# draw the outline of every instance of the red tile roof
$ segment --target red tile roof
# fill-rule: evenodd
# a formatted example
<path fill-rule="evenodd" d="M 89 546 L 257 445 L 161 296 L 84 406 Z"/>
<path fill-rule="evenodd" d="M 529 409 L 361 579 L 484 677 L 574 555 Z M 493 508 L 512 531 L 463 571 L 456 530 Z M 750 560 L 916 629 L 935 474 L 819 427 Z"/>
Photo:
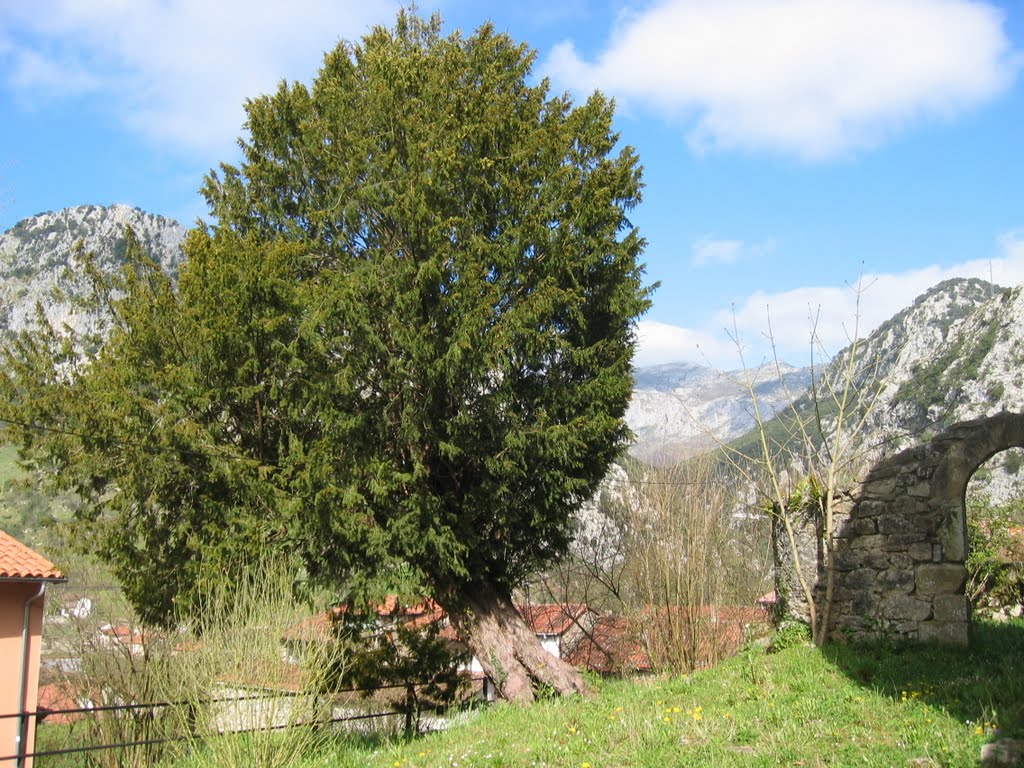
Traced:
<path fill-rule="evenodd" d="M 651 660 L 640 639 L 641 630 L 624 617 L 612 616 L 602 616 L 597 618 L 591 631 L 566 655 L 565 660 L 572 665 L 607 674 L 612 673 L 621 673 L 650 672 L 652 668 Z"/>
<path fill-rule="evenodd" d="M 580 603 L 569 603 L 565 604 L 521 604 L 516 607 L 527 624 L 538 635 L 550 635 L 561 636 L 571 628 L 588 610 L 587 605 Z"/>
<path fill-rule="evenodd" d="M 64 580 L 64 575 L 49 561 L 0 529 L 0 579 L 21 580 Z"/>
<path fill-rule="evenodd" d="M 83 718 L 84 714 L 79 712 L 65 712 L 65 710 L 84 709 L 87 705 L 87 701 L 77 699 L 70 693 L 66 684 L 43 683 L 39 685 L 37 707 L 38 711 L 49 710 L 56 714 L 45 714 L 45 723 L 50 724 L 67 724 Z M 101 700 L 98 695 L 95 700 Z M 43 722 L 41 718 L 38 722 Z"/>

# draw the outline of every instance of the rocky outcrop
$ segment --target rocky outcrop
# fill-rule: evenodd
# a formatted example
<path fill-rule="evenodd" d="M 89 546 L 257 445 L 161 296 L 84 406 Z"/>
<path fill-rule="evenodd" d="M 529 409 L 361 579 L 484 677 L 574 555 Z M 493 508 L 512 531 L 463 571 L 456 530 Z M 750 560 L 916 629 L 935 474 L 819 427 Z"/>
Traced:
<path fill-rule="evenodd" d="M 755 424 L 751 393 L 745 382 L 748 375 L 764 419 L 769 419 L 810 385 L 810 368 L 767 366 L 749 371 L 722 372 L 708 366 L 686 363 L 674 363 L 637 369 L 633 397 L 625 418 L 636 439 L 629 452 L 635 457 L 654 464 L 670 464 L 695 453 L 730 441 L 748 432 Z"/>
<path fill-rule="evenodd" d="M 76 300 L 86 292 L 87 285 L 75 268 L 74 251 L 79 246 L 95 255 L 100 268 L 113 272 L 123 263 L 126 227 L 131 227 L 143 247 L 172 274 L 176 272 L 182 259 L 181 246 L 187 229 L 176 222 L 123 205 L 103 206 L 86 205 L 54 212 L 46 212 L 22 221 L 0 236 L 0 338 L 21 331 L 34 321 L 37 303 L 43 307 L 48 321 L 58 327 L 66 324 L 80 332 L 94 321 L 76 305 Z"/>

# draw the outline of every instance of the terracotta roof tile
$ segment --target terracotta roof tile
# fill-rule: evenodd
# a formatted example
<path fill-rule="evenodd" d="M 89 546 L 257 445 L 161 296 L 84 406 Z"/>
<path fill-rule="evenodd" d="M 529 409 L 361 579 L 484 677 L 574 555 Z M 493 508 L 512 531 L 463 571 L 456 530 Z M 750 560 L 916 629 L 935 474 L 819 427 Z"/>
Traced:
<path fill-rule="evenodd" d="M 0 529 L 0 579 L 64 580 L 64 576 L 51 562 L 12 537 Z"/>
<path fill-rule="evenodd" d="M 586 636 L 566 655 L 565 660 L 570 664 L 602 673 L 641 672 L 650 672 L 652 668 L 651 661 L 640 639 L 641 633 L 640 628 L 625 618 L 614 616 L 602 616 L 597 618 L 590 633 Z"/>
<path fill-rule="evenodd" d="M 561 636 L 571 628 L 588 610 L 587 605 L 580 603 L 568 603 L 564 604 L 523 604 L 517 605 L 517 609 L 527 624 L 537 635 L 550 635 Z"/>

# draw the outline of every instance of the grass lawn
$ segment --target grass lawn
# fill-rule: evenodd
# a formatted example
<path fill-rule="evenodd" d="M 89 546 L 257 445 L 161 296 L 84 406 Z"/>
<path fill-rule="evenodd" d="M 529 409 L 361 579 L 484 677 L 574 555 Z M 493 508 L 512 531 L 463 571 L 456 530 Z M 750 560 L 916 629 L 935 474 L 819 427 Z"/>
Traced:
<path fill-rule="evenodd" d="M 409 740 L 340 744 L 305 758 L 302 765 L 398 768 L 492 766 L 558 766 L 581 768 L 608 766 L 976 766 L 982 745 L 1000 735 L 1024 737 L 1024 622 L 1000 625 L 977 622 L 971 650 L 899 645 L 837 646 L 821 650 L 803 645 L 772 654 L 753 648 L 714 669 L 679 678 L 597 681 L 594 697 L 551 700 L 529 707 L 498 705 L 470 714 L 446 731 Z"/>

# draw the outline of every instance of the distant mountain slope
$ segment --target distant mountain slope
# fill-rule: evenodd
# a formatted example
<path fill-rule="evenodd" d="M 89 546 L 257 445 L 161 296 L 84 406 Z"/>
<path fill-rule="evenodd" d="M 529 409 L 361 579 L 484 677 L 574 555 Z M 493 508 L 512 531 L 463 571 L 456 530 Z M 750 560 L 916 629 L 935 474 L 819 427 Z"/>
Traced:
<path fill-rule="evenodd" d="M 676 363 L 637 369 L 633 398 L 625 418 L 637 438 L 630 451 L 635 457 L 657 463 L 667 463 L 742 435 L 754 426 L 752 401 L 744 385 L 743 371 L 721 372 L 708 366 L 685 363 Z M 810 368 L 783 366 L 781 380 L 775 369 L 766 367 L 749 372 L 756 383 L 755 392 L 764 418 L 770 418 L 779 408 L 783 408 L 806 389 L 810 382 Z"/>
<path fill-rule="evenodd" d="M 42 304 L 51 323 L 67 323 L 79 331 L 90 321 L 73 306 L 70 298 L 85 288 L 74 274 L 72 254 L 77 244 L 82 243 L 86 251 L 94 252 L 101 267 L 114 272 L 123 261 L 125 227 L 130 226 L 143 246 L 167 269 L 176 271 L 181 260 L 181 246 L 186 229 L 175 221 L 123 205 L 103 206 L 86 205 L 54 212 L 47 212 L 23 220 L 0 236 L 0 334 L 17 333 L 34 318 L 37 301 Z M 56 302 L 52 296 L 56 287 L 67 293 L 67 298 Z"/>
<path fill-rule="evenodd" d="M 856 352 L 855 368 L 857 385 L 867 388 L 874 379 L 878 397 L 869 420 L 868 439 L 886 453 L 896 452 L 962 420 L 1024 407 L 1024 305 L 1021 288 L 1006 289 L 977 279 L 952 279 L 934 286 L 863 340 Z M 829 366 L 827 375 L 837 381 L 852 352 L 847 348 Z"/>
<path fill-rule="evenodd" d="M 857 452 L 867 459 L 892 454 L 924 441 L 956 422 L 1005 410 L 1024 411 L 1024 289 L 1005 289 L 977 279 L 952 279 L 934 286 L 852 348 L 845 349 L 825 368 L 824 377 L 840 386 L 852 354 L 855 386 L 865 403 L 873 401 L 864 430 L 853 437 Z M 1016 477 L 1021 461 L 1008 453 L 996 458 L 994 468 L 1001 471 L 981 473 L 988 486 L 984 491 L 998 500 L 1019 492 L 1024 475 Z M 836 410 L 819 381 L 817 402 L 825 435 L 836 431 Z M 767 429 L 777 438 L 787 434 L 793 411 L 784 408 Z M 792 407 L 806 418 L 810 416 L 816 399 L 806 392 Z M 745 451 L 757 444 L 752 433 L 733 444 Z"/>
<path fill-rule="evenodd" d="M 877 451 L 890 453 L 924 439 L 955 421 L 1004 410 L 1024 410 L 1024 298 L 1021 288 L 1006 289 L 975 279 L 954 279 L 936 285 L 864 339 L 856 354 L 857 380 L 864 386 L 874 375 L 883 386 L 863 440 Z M 41 302 L 50 321 L 82 329 L 92 321 L 82 316 L 69 299 L 53 300 L 55 287 L 71 297 L 85 288 L 74 272 L 72 254 L 77 243 L 96 254 L 101 267 L 114 272 L 123 261 L 125 227 L 130 225 L 145 248 L 172 273 L 180 268 L 185 227 L 171 220 L 122 205 L 105 207 L 88 205 L 26 218 L 0 237 L 0 338 L 25 328 Z M 630 452 L 642 460 L 663 463 L 748 433 L 754 424 L 750 395 L 737 382 L 743 379 L 741 372 L 723 373 L 704 365 L 677 363 L 637 369 L 633 401 L 625 417 L 637 439 Z M 793 397 L 804 411 L 813 403 L 806 391 L 811 379 L 810 369 L 786 367 L 781 383 L 777 374 L 767 369 L 753 372 L 762 416 L 784 413 Z M 834 359 L 825 374 L 836 380 L 850 353 L 846 349 Z M 830 413 L 823 408 L 826 431 Z"/>
<path fill-rule="evenodd" d="M 962 313 L 955 308 L 945 316 L 955 318 L 943 328 L 942 340 L 913 355 L 907 354 L 895 365 L 883 398 L 885 420 L 914 429 L 939 430 L 950 424 L 964 419 L 1024 408 L 1024 292 L 1021 287 L 1005 289 L 983 284 L 976 290 L 987 289 L 986 298 Z"/>
<path fill-rule="evenodd" d="M 1005 289 L 974 280 L 983 288 L 985 299 L 950 323 L 941 341 L 922 349 L 920 354 L 906 354 L 894 365 L 871 422 L 873 441 L 888 440 L 884 453 L 890 453 L 921 441 L 957 422 L 1005 411 L 1024 412 L 1024 286 Z M 1021 471 L 1021 450 L 998 454 L 975 477 L 980 491 L 999 503 L 1024 494 L 1024 475 Z M 978 285 L 966 286 L 962 284 L 952 287 L 961 291 L 978 290 Z M 954 306 L 951 315 L 959 315 Z"/>

